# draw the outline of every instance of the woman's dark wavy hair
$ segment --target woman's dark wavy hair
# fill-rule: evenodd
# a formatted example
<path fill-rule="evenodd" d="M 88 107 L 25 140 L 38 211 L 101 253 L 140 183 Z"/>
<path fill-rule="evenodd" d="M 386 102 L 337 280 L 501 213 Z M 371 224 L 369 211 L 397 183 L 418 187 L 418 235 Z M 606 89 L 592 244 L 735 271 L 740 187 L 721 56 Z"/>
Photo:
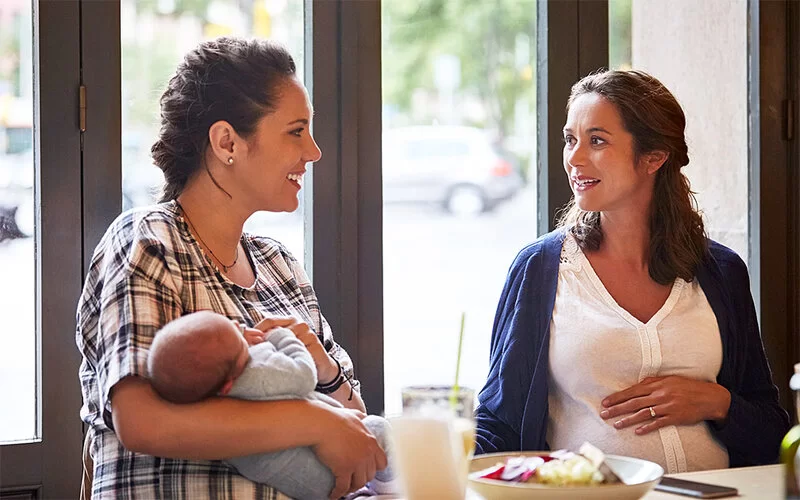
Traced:
<path fill-rule="evenodd" d="M 178 67 L 161 98 L 161 126 L 158 140 L 152 145 L 151 152 L 154 163 L 164 172 L 165 182 L 161 198 L 162 202 L 177 198 L 190 178 L 205 165 L 205 152 L 208 145 L 208 132 L 211 125 L 220 120 L 226 121 L 243 137 L 247 138 L 253 133 L 260 119 L 275 109 L 279 98 L 280 85 L 296 73 L 296 66 L 290 54 L 281 46 L 264 40 L 224 37 L 202 43 L 188 53 Z"/>
<path fill-rule="evenodd" d="M 708 244 L 703 222 L 688 180 L 680 169 L 689 163 L 684 133 L 685 116 L 679 103 L 660 81 L 644 72 L 632 70 L 628 71 L 607 71 L 587 76 L 573 85 L 567 105 L 567 112 L 578 97 L 587 94 L 598 94 L 614 105 L 621 116 L 624 128 L 633 136 L 635 162 L 645 153 L 660 151 L 668 152 L 668 157 L 656 174 L 654 193 L 651 204 L 649 274 L 659 284 L 670 284 L 678 277 L 690 282 L 694 277 L 698 266 L 708 255 Z M 598 250 L 603 240 L 600 213 L 583 211 L 574 203 L 574 196 L 559 219 L 559 227 L 569 227 L 582 249 Z"/>

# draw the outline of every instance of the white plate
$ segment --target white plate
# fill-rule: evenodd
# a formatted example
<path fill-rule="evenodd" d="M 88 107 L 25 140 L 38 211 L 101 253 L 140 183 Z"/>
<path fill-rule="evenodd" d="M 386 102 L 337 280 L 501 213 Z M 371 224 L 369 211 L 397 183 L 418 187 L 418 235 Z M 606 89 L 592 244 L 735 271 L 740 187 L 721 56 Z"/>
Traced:
<path fill-rule="evenodd" d="M 550 452 L 512 452 L 481 455 L 472 459 L 470 465 L 469 488 L 488 500 L 562 499 L 598 500 L 602 499 L 635 500 L 641 498 L 657 484 L 664 472 L 661 466 L 649 461 L 629 457 L 610 455 L 606 456 L 607 463 L 620 477 L 625 484 L 618 484 L 587 486 L 552 486 L 533 483 L 514 483 L 477 477 L 477 472 L 490 467 L 511 457 L 541 455 Z"/>

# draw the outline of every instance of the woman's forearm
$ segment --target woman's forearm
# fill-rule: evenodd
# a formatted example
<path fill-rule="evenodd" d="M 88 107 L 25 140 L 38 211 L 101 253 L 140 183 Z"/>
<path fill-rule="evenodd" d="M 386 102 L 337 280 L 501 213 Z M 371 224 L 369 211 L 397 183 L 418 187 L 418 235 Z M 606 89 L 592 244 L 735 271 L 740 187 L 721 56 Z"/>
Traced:
<path fill-rule="evenodd" d="M 134 452 L 170 458 L 212 460 L 275 451 L 302 446 L 314 446 L 323 438 L 326 423 L 324 406 L 301 400 L 259 402 L 239 400 L 234 398 L 213 398 L 199 403 L 182 405 L 166 402 L 157 395 L 146 380 L 136 377 L 127 377 L 114 387 L 112 395 L 112 416 L 116 433 L 125 447 Z"/>

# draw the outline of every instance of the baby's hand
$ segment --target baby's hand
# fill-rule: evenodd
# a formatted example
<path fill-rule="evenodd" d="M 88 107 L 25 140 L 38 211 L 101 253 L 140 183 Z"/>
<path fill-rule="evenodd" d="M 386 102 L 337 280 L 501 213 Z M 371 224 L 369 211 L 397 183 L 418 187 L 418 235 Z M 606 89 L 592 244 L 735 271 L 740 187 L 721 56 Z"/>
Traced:
<path fill-rule="evenodd" d="M 242 327 L 242 334 L 246 340 L 248 345 L 253 346 L 264 342 L 266 337 L 265 332 L 254 328 Z"/>
<path fill-rule="evenodd" d="M 304 345 L 309 352 L 315 364 L 318 374 L 318 381 L 328 383 L 336 380 L 339 373 L 339 364 L 330 357 L 314 331 L 313 332 L 307 323 L 298 323 L 289 327 L 295 335 Z"/>
<path fill-rule="evenodd" d="M 279 316 L 275 316 L 273 317 L 268 317 L 261 320 L 254 328 L 263 332 L 267 332 L 275 328 L 282 327 L 290 327 L 298 322 L 295 318 L 291 317 Z"/>

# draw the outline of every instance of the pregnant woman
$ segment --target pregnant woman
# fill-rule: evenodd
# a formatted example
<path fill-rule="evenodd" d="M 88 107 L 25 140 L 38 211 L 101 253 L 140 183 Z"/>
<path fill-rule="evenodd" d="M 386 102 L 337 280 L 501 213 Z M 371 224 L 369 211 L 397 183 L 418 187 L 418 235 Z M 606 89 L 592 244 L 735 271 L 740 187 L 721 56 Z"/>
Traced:
<path fill-rule="evenodd" d="M 647 459 L 661 464 L 668 473 L 770 463 L 777 460 L 780 440 L 790 426 L 787 413 L 780 407 L 761 340 L 745 264 L 732 250 L 708 239 L 687 179 L 680 170 L 688 164 L 684 113 L 674 96 L 656 79 L 640 71 L 609 71 L 585 77 L 572 87 L 564 131 L 563 165 L 574 196 L 557 229 L 522 250 L 512 265 L 499 304 L 492 337 L 490 373 L 477 410 L 477 452 L 577 448 L 587 440 L 605 452 Z M 712 165 L 707 158 L 703 163 L 724 175 L 725 165 Z M 709 131 L 707 140 L 726 140 Z"/>

